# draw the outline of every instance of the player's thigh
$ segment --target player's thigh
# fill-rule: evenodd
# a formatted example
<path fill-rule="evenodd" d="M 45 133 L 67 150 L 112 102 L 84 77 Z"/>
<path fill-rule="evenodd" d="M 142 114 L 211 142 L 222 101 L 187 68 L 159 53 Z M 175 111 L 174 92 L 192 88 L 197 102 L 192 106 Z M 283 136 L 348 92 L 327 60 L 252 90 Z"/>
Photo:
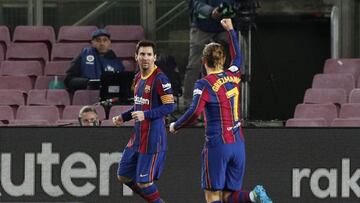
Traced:
<path fill-rule="evenodd" d="M 164 167 L 166 156 L 166 152 L 157 152 L 159 153 L 149 154 L 139 154 L 138 164 L 136 170 L 136 179 L 138 183 L 145 183 L 152 182 L 159 179 Z"/>
<path fill-rule="evenodd" d="M 202 152 L 202 188 L 210 191 L 223 190 L 225 185 L 225 181 L 226 167 L 227 163 L 226 158 L 223 153 L 221 149 L 222 148 L 204 148 Z"/>
<path fill-rule="evenodd" d="M 240 190 L 242 186 L 243 179 L 245 170 L 245 148 L 243 143 L 237 143 L 239 144 L 235 144 L 230 147 L 230 152 L 231 150 L 233 155 L 231 158 L 227 166 L 226 173 L 226 189 L 232 190 L 233 191 Z"/>
<path fill-rule="evenodd" d="M 126 177 L 127 178 L 134 179 L 135 177 L 136 168 L 138 161 L 138 152 L 127 148 L 125 148 L 123 152 L 121 160 L 119 162 L 117 173 L 118 176 Z"/>

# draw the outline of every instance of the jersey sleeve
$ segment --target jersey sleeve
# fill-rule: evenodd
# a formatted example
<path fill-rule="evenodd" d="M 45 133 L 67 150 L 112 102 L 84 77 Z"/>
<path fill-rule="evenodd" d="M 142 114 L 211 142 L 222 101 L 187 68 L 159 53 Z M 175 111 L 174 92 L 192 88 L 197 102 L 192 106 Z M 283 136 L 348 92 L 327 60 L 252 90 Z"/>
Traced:
<path fill-rule="evenodd" d="M 205 106 L 205 105 L 209 100 L 209 93 L 204 83 L 200 80 L 195 83 L 195 86 L 193 92 L 193 98 L 192 102 L 190 106 L 187 110 L 184 115 L 179 118 L 175 123 L 175 129 L 178 129 L 188 124 L 191 124 L 194 120 L 198 118 L 198 117 L 202 112 Z"/>
<path fill-rule="evenodd" d="M 234 29 L 227 32 L 228 36 L 229 46 L 229 50 L 231 57 L 231 64 L 228 70 L 233 73 L 237 73 L 241 74 L 240 70 L 242 62 L 242 58 L 239 43 L 238 36 Z"/>

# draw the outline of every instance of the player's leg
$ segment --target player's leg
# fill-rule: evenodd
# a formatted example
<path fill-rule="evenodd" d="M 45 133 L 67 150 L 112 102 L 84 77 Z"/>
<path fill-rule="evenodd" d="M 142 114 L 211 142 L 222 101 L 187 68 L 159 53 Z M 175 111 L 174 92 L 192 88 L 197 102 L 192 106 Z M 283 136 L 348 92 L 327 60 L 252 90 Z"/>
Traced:
<path fill-rule="evenodd" d="M 221 191 L 214 191 L 204 190 L 205 198 L 207 203 L 219 203 L 223 202 L 221 200 L 222 198 Z"/>
<path fill-rule="evenodd" d="M 147 202 L 158 203 L 163 203 L 164 201 L 160 198 L 160 194 L 157 187 L 154 183 L 154 180 L 158 180 L 164 167 L 164 165 L 166 154 L 165 152 L 160 152 L 153 154 L 140 154 L 139 156 L 138 163 L 136 171 L 136 182 L 140 189 L 142 196 Z"/>

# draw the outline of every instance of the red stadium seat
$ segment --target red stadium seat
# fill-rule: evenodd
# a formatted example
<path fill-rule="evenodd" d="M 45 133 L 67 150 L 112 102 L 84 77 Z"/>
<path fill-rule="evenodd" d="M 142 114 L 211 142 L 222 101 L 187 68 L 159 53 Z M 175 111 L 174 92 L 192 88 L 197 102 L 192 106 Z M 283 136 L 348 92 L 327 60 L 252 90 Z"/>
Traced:
<path fill-rule="evenodd" d="M 38 76 L 43 75 L 43 70 L 42 63 L 38 61 L 3 61 L 1 64 L 1 74 L 4 75 L 9 75 L 28 76 Z"/>
<path fill-rule="evenodd" d="M 332 127 L 360 127 L 360 118 L 337 118 L 333 120 L 331 124 Z"/>
<path fill-rule="evenodd" d="M 6 57 L 7 60 L 36 60 L 41 61 L 44 65 L 49 59 L 49 54 L 48 49 L 46 45 L 42 43 L 11 43 L 7 50 Z"/>
<path fill-rule="evenodd" d="M 110 127 L 114 127 L 114 125 L 112 119 L 108 119 L 110 120 L 104 120 L 101 122 L 101 126 L 103 126 L 108 127 L 106 126 Z"/>
<path fill-rule="evenodd" d="M 56 121 L 60 119 L 60 117 L 58 109 L 54 106 L 20 106 L 17 111 L 16 118 L 16 120 L 33 120 L 31 121 L 40 120 L 45 120 L 49 122 L 51 124 L 55 123 Z"/>
<path fill-rule="evenodd" d="M 34 90 L 30 90 L 28 94 L 27 105 L 50 105 L 63 106 L 70 105 L 70 98 L 69 94 L 66 90 L 62 89 L 32 89 Z"/>
<path fill-rule="evenodd" d="M 347 103 L 342 105 L 339 114 L 339 118 L 360 118 L 360 103 Z"/>
<path fill-rule="evenodd" d="M 329 126 L 330 124 L 333 119 L 338 117 L 338 112 L 337 107 L 333 104 L 327 103 L 329 104 L 298 104 L 295 109 L 294 118 L 324 118 L 328 123 Z"/>
<path fill-rule="evenodd" d="M 109 25 L 104 28 L 111 34 L 111 38 L 112 42 L 137 42 L 144 39 L 144 30 L 142 26 L 138 25 Z"/>
<path fill-rule="evenodd" d="M 31 89 L 33 89 L 33 83 L 30 77 L 24 76 L 0 76 L 0 89 L 15 89 L 27 92 Z"/>
<path fill-rule="evenodd" d="M 51 59 L 53 61 L 67 61 L 72 60 L 72 59 L 80 54 L 83 48 L 90 46 L 88 43 L 58 43 L 56 44 L 55 44 L 52 50 L 52 54 Z"/>
<path fill-rule="evenodd" d="M 78 119 L 80 109 L 84 106 L 80 105 L 72 105 L 70 106 L 66 106 L 63 112 L 62 120 L 71 120 Z M 103 107 L 99 105 L 95 105 L 97 106 L 94 106 L 98 114 L 98 118 L 101 120 L 104 120 L 106 116 L 105 113 L 105 111 Z"/>
<path fill-rule="evenodd" d="M 0 61 L 4 60 L 5 58 L 6 53 L 8 45 L 10 44 L 10 34 L 9 30 L 7 26 L 2 25 L 1 27 L 0 25 Z"/>
<path fill-rule="evenodd" d="M 329 125 L 327 121 L 323 118 L 294 118 L 286 121 L 286 127 L 328 127 Z"/>
<path fill-rule="evenodd" d="M 316 74 L 313 79 L 312 86 L 312 88 L 344 88 L 346 92 L 348 96 L 350 92 L 350 91 L 355 88 L 355 83 L 354 76 L 350 74 L 334 73 L 332 74 Z"/>
<path fill-rule="evenodd" d="M 44 75 L 51 76 L 57 75 L 60 76 L 64 76 L 66 75 L 66 71 L 69 69 L 70 65 L 70 61 L 49 61 L 45 66 L 44 71 Z"/>
<path fill-rule="evenodd" d="M 95 26 L 61 26 L 59 31 L 58 38 L 58 42 L 90 42 L 91 40 L 91 33 L 97 29 L 97 27 Z"/>
<path fill-rule="evenodd" d="M 116 106 L 112 106 L 110 110 L 109 116 L 109 120 L 112 120 L 113 117 L 117 116 L 126 111 L 132 108 L 134 106 L 130 105 L 114 105 Z M 134 126 L 135 122 L 133 119 L 129 121 L 124 123 L 122 126 Z"/>
<path fill-rule="evenodd" d="M 6 126 L 49 126 L 52 124 L 49 121 L 45 120 L 14 120 L 9 122 L 11 123 L 10 124 Z"/>
<path fill-rule="evenodd" d="M 35 82 L 34 89 L 47 89 L 49 88 L 49 84 L 53 79 L 54 81 L 54 76 L 41 76 L 37 77 L 37 78 Z M 64 76 L 59 76 L 58 78 L 59 82 L 63 82 L 64 80 Z"/>
<path fill-rule="evenodd" d="M 356 88 L 358 89 L 354 89 L 350 92 L 349 99 L 349 103 L 360 103 L 360 88 Z"/>
<path fill-rule="evenodd" d="M 14 114 L 13 109 L 9 106 L 0 106 L 0 122 L 6 124 L 7 124 L 12 120 L 14 120 Z"/>
<path fill-rule="evenodd" d="M 55 121 L 57 122 L 53 125 L 60 127 L 69 127 L 76 126 L 80 126 L 78 119 L 71 119 L 67 120 L 61 120 Z"/>
<path fill-rule="evenodd" d="M 304 103 L 316 104 L 325 103 L 329 103 L 342 104 L 347 102 L 347 98 L 345 90 L 341 88 L 311 88 L 306 90 L 304 98 Z"/>
<path fill-rule="evenodd" d="M 99 102 L 99 97 L 100 93 L 99 90 L 79 90 L 75 91 L 72 104 L 75 105 L 93 105 Z"/>
<path fill-rule="evenodd" d="M 342 59 L 327 59 L 324 66 L 324 73 L 348 73 L 353 75 L 356 80 L 360 75 L 360 59 L 358 58 L 344 58 Z"/>
<path fill-rule="evenodd" d="M 115 52 L 116 56 L 122 59 L 132 59 L 134 60 L 136 48 L 136 44 L 134 43 L 112 43 L 111 48 L 111 49 Z"/>
<path fill-rule="evenodd" d="M 137 67 L 137 66 L 134 60 L 122 60 L 122 64 L 124 65 L 125 71 L 134 72 L 136 71 Z"/>
<path fill-rule="evenodd" d="M 22 90 L 7 89 L 0 89 L 0 105 L 9 105 L 16 106 L 25 105 L 26 92 L 25 94 Z"/>

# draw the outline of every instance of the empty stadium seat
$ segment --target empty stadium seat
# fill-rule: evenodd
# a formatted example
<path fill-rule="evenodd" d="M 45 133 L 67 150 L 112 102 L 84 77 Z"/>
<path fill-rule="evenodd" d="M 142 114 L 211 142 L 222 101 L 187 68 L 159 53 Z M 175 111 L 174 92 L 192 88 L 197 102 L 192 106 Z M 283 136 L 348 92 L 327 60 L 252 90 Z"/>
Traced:
<path fill-rule="evenodd" d="M 69 105 L 71 106 L 66 106 L 63 112 L 62 120 L 71 120 L 78 119 L 79 114 L 80 110 L 83 106 L 81 105 Z M 103 107 L 99 105 L 95 105 L 97 106 L 94 106 L 98 114 L 98 118 L 101 120 L 104 120 L 106 116 L 105 117 L 105 112 Z"/>
<path fill-rule="evenodd" d="M 8 126 L 49 126 L 52 124 L 49 121 L 45 120 L 13 120 L 12 122 L 11 120 Z"/>
<path fill-rule="evenodd" d="M 75 105 L 93 105 L 99 102 L 99 97 L 100 93 L 99 90 L 79 90 L 75 91 L 72 104 Z"/>
<path fill-rule="evenodd" d="M 331 124 L 331 127 L 360 127 L 360 118 L 337 118 L 333 120 Z"/>
<path fill-rule="evenodd" d="M 360 118 L 360 103 L 347 103 L 342 105 L 339 114 L 339 118 L 356 118 L 356 117 Z"/>
<path fill-rule="evenodd" d="M 311 103 L 315 104 L 324 103 L 329 103 L 342 104 L 347 102 L 347 98 L 345 90 L 340 88 L 310 88 L 306 90 L 304 98 L 304 103 Z"/>
<path fill-rule="evenodd" d="M 138 25 L 108 25 L 104 28 L 111 34 L 111 38 L 112 42 L 137 42 L 144 39 L 144 30 L 142 26 Z"/>
<path fill-rule="evenodd" d="M 53 79 L 54 81 L 55 76 L 41 76 L 37 77 L 35 82 L 34 89 L 47 89 L 49 88 L 49 84 Z M 65 81 L 64 80 L 64 76 L 59 76 L 58 79 L 61 82 Z"/>
<path fill-rule="evenodd" d="M 1 64 L 1 75 L 10 75 L 29 76 L 38 76 L 43 75 L 43 67 L 41 62 L 37 61 L 3 61 Z"/>
<path fill-rule="evenodd" d="M 16 106 L 25 105 L 25 101 L 26 95 L 23 91 L 19 90 L 11 89 L 0 89 L 0 105 L 14 105 Z"/>
<path fill-rule="evenodd" d="M 135 55 L 136 48 L 136 44 L 134 43 L 112 43 L 111 48 L 115 53 L 117 57 L 124 59 L 134 59 Z"/>
<path fill-rule="evenodd" d="M 30 77 L 26 76 L 0 76 L 0 89 L 14 89 L 21 90 L 25 92 L 27 92 L 31 89 L 33 89 L 33 83 Z"/>
<path fill-rule="evenodd" d="M 107 119 L 109 120 L 104 120 L 101 122 L 101 126 L 110 127 L 114 127 L 114 125 L 112 119 Z"/>
<path fill-rule="evenodd" d="M 40 120 L 45 120 L 47 121 L 51 124 L 55 123 L 56 121 L 60 119 L 60 117 L 58 109 L 54 106 L 20 106 L 17 111 L 16 118 L 16 120 L 29 120 L 33 121 Z"/>
<path fill-rule="evenodd" d="M 37 60 L 41 61 L 44 65 L 49 59 L 49 54 L 48 49 L 46 45 L 42 43 L 13 43 L 11 44 L 10 44 L 7 50 L 6 57 L 7 60 Z"/>
<path fill-rule="evenodd" d="M 134 72 L 136 71 L 137 67 L 137 65 L 135 61 L 133 60 L 122 60 L 122 64 L 124 65 L 125 71 Z"/>
<path fill-rule="evenodd" d="M 7 26 L 2 25 L 1 27 L 0 25 L 0 61 L 4 60 L 5 58 L 7 48 L 10 43 L 10 34 L 9 30 Z"/>
<path fill-rule="evenodd" d="M 349 103 L 360 103 L 360 88 L 356 88 L 358 89 L 354 89 L 350 92 L 349 99 Z"/>
<path fill-rule="evenodd" d="M 6 124 L 7 124 L 12 120 L 14 120 L 14 114 L 13 109 L 9 106 L 0 106 L 0 122 Z"/>
<path fill-rule="evenodd" d="M 134 106 L 130 105 L 114 105 L 116 106 L 112 106 L 110 110 L 109 116 L 109 120 L 112 120 L 113 117 L 117 116 L 126 111 L 132 108 Z M 129 121 L 128 121 L 121 125 L 124 126 L 134 126 L 135 121 L 133 119 Z"/>
<path fill-rule="evenodd" d="M 57 42 L 90 42 L 91 40 L 91 33 L 97 29 L 97 27 L 95 26 L 61 26 L 59 31 L 58 38 Z"/>
<path fill-rule="evenodd" d="M 355 83 L 354 76 L 350 74 L 334 73 L 332 74 L 316 74 L 313 79 L 312 86 L 312 88 L 344 88 L 346 92 L 348 96 L 350 92 L 350 91 L 355 88 Z"/>
<path fill-rule="evenodd" d="M 68 120 L 60 120 L 56 121 L 56 124 L 55 122 L 54 126 L 63 127 L 69 127 L 76 126 L 80 126 L 78 119 L 70 119 Z"/>
<path fill-rule="evenodd" d="M 66 71 L 69 69 L 70 65 L 70 61 L 49 61 L 45 66 L 44 71 L 44 75 L 51 76 L 57 75 L 60 76 L 64 76 L 66 75 Z"/>
<path fill-rule="evenodd" d="M 54 61 L 60 61 L 58 60 L 65 61 L 63 60 L 67 61 L 72 60 L 72 59 L 80 54 L 83 48 L 84 48 L 90 45 L 87 43 L 58 43 L 53 46 L 51 60 Z"/>
<path fill-rule="evenodd" d="M 33 89 L 28 92 L 27 106 L 28 105 L 50 105 L 63 106 L 70 105 L 70 98 L 69 94 L 66 90 L 62 89 Z"/>
<path fill-rule="evenodd" d="M 328 59 L 325 61 L 324 68 L 324 73 L 348 73 L 353 75 L 355 79 L 356 80 L 360 75 L 360 59 L 358 58 L 345 58 L 341 59 Z"/>
<path fill-rule="evenodd" d="M 286 121 L 286 127 L 328 127 L 329 125 L 327 121 L 323 118 L 294 118 Z"/>
<path fill-rule="evenodd" d="M 330 124 L 333 119 L 338 117 L 338 112 L 337 107 L 333 104 L 328 103 L 326 104 L 298 104 L 295 109 L 294 118 L 324 118 L 328 123 L 329 126 Z"/>

